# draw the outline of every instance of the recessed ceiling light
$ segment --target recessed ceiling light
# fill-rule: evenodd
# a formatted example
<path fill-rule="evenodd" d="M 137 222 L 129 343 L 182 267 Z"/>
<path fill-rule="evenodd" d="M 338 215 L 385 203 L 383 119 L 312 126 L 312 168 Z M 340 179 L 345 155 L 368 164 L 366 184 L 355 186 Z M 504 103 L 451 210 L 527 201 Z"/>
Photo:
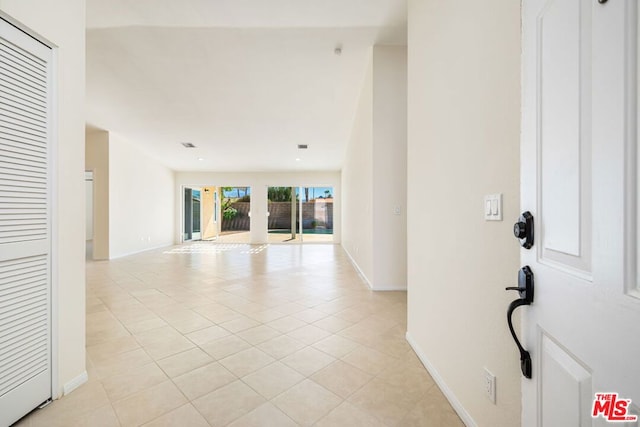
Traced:
<path fill-rule="evenodd" d="M 199 161 L 203 161 L 206 159 L 202 158 L 198 158 Z"/>
<path fill-rule="evenodd" d="M 181 144 L 186 148 L 195 148 L 197 147 L 193 144 L 189 142 L 182 142 Z"/>
<path fill-rule="evenodd" d="M 298 162 L 302 160 L 299 158 L 294 159 Z"/>

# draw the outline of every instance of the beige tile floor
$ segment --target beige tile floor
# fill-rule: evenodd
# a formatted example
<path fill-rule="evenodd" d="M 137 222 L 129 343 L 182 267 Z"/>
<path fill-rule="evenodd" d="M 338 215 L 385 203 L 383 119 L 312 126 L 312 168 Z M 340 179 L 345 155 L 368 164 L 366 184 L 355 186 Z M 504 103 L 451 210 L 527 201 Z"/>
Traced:
<path fill-rule="evenodd" d="M 266 245 L 256 246 L 200 242 L 141 254 L 107 262 L 87 263 L 87 366 L 89 382 L 67 396 L 21 420 L 19 426 L 228 426 L 459 426 L 463 425 L 404 339 L 406 327 L 406 292 L 372 292 L 362 281 L 338 245 Z"/>

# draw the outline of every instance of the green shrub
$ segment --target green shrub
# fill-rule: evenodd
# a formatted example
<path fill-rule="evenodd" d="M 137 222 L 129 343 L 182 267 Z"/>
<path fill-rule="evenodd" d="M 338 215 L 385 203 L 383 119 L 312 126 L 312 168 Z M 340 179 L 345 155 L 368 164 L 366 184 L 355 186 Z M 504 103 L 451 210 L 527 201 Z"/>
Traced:
<path fill-rule="evenodd" d="M 227 207 L 227 208 L 223 210 L 223 219 L 227 220 L 231 220 L 236 217 L 238 213 L 237 209 L 236 209 L 232 207 Z"/>
<path fill-rule="evenodd" d="M 272 202 L 282 202 L 291 201 L 291 187 L 268 187 L 268 200 Z"/>

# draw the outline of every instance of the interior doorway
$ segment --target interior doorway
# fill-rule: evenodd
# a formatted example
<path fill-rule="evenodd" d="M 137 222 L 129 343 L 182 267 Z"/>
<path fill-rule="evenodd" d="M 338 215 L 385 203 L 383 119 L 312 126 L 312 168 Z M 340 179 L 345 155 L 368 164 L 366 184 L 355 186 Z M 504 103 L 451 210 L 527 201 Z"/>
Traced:
<path fill-rule="evenodd" d="M 93 171 L 85 171 L 85 213 L 86 229 L 85 233 L 86 245 L 86 260 L 93 260 L 93 254 L 94 220 L 94 190 Z"/>
<path fill-rule="evenodd" d="M 333 187 L 312 187 L 292 186 L 290 187 L 268 187 L 267 193 L 268 203 L 268 237 L 269 243 L 333 243 Z"/>

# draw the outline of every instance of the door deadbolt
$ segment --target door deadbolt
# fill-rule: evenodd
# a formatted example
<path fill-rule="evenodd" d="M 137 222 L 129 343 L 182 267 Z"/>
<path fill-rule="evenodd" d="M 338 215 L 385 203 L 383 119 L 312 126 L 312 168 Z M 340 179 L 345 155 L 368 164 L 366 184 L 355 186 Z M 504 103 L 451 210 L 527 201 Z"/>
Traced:
<path fill-rule="evenodd" d="M 528 211 L 523 212 L 518 220 L 514 225 L 513 231 L 516 238 L 520 239 L 520 245 L 526 249 L 530 249 L 534 243 L 534 222 L 533 215 Z"/>

